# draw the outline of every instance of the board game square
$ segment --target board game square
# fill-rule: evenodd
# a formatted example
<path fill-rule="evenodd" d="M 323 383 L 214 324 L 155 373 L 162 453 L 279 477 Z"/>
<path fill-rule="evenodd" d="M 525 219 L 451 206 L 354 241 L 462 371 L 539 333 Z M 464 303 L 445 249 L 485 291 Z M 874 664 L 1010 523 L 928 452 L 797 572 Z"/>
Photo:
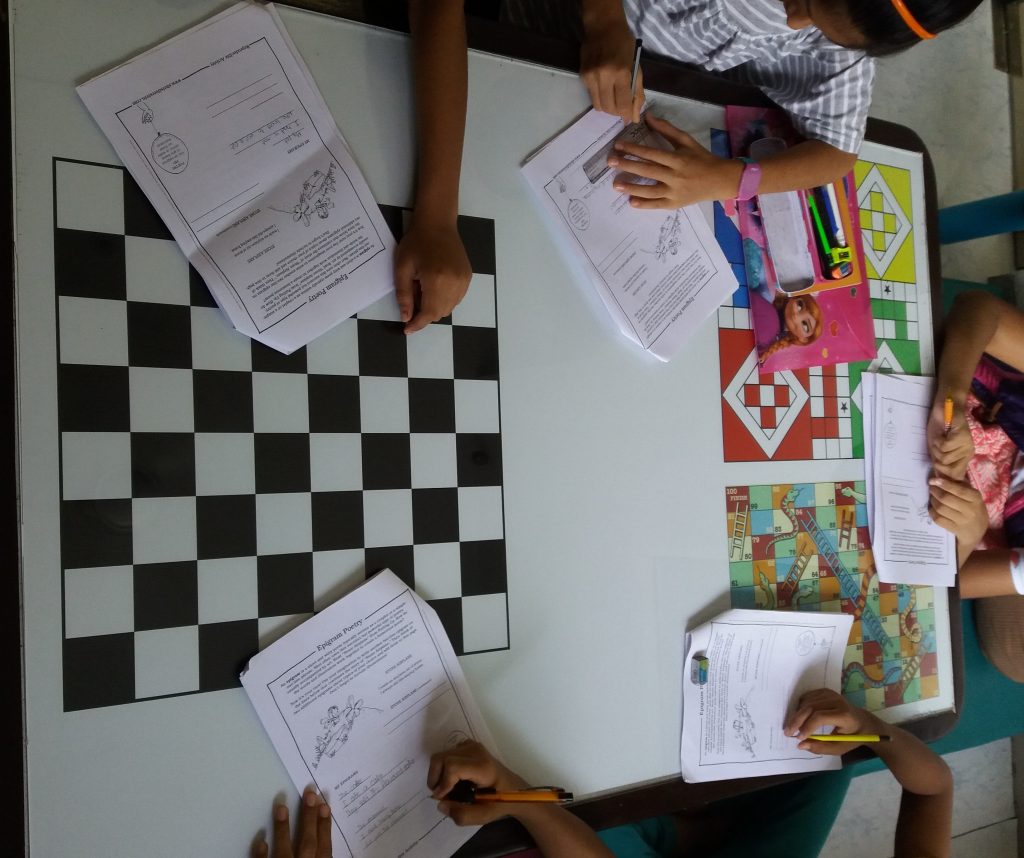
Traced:
<path fill-rule="evenodd" d="M 417 593 L 426 600 L 452 598 L 461 596 L 461 575 L 459 543 L 454 541 L 448 543 L 420 544 L 414 545 L 415 580 Z"/>
<path fill-rule="evenodd" d="M 458 486 L 502 485 L 502 459 L 500 434 L 463 434 L 456 435 Z"/>
<path fill-rule="evenodd" d="M 409 487 L 411 478 L 410 455 L 410 435 L 397 433 L 395 434 L 363 434 L 361 439 L 362 443 L 362 469 L 364 489 L 397 489 Z"/>
<path fill-rule="evenodd" d="M 310 439 L 306 433 L 256 433 L 254 439 L 255 481 L 257 494 L 281 492 L 308 492 L 310 488 Z"/>
<path fill-rule="evenodd" d="M 258 618 L 259 646 L 261 650 L 265 648 L 313 616 L 313 611 L 298 614 L 267 616 Z"/>
<path fill-rule="evenodd" d="M 308 492 L 293 493 L 261 494 L 256 495 L 257 553 L 261 555 L 309 552 L 312 548 L 311 500 Z"/>
<path fill-rule="evenodd" d="M 259 610 L 260 617 L 307 613 L 313 612 L 313 573 L 312 556 L 309 552 L 258 557 L 257 562 Z"/>
<path fill-rule="evenodd" d="M 135 700 L 134 634 L 127 633 L 65 639 L 63 643 L 63 707 L 65 712 L 130 703 Z"/>
<path fill-rule="evenodd" d="M 460 379 L 455 382 L 455 407 L 457 431 L 463 433 L 496 433 L 500 431 L 498 382 Z"/>
<path fill-rule="evenodd" d="M 255 468 L 254 435 L 247 433 L 195 433 L 195 471 L 196 495 L 243 495 L 255 493 Z"/>
<path fill-rule="evenodd" d="M 255 340 L 250 340 L 253 372 L 280 373 L 296 373 L 305 374 L 307 370 L 307 357 L 305 348 L 298 349 L 289 355 L 284 354 Z"/>
<path fill-rule="evenodd" d="M 466 325 L 484 327 L 495 327 L 496 323 L 495 302 L 495 276 L 479 273 L 473 273 L 469 287 L 465 296 L 452 312 L 452 323 L 458 325 Z"/>
<path fill-rule="evenodd" d="M 309 432 L 309 394 L 306 376 L 286 373 L 253 372 L 252 379 L 254 426 L 256 432 Z"/>
<path fill-rule="evenodd" d="M 189 306 L 190 300 L 189 263 L 174 241 L 129 236 L 124 239 L 125 258 L 126 297 L 131 301 Z"/>
<path fill-rule="evenodd" d="M 124 172 L 121 168 L 54 159 L 54 181 L 57 189 L 56 200 L 56 227 L 68 230 L 93 230 L 106 233 L 123 234 L 125 230 L 124 189 Z"/>
<path fill-rule="evenodd" d="M 310 455 L 311 489 L 316 491 L 359 490 L 362 486 L 361 438 L 358 433 L 314 433 L 309 435 Z"/>
<path fill-rule="evenodd" d="M 199 653 L 200 691 L 210 691 L 240 686 L 239 674 L 249 660 L 258 650 L 258 623 L 256 619 L 199 625 Z"/>
<path fill-rule="evenodd" d="M 357 433 L 361 430 L 360 403 L 360 380 L 357 376 L 334 375 L 309 375 L 308 380 L 308 399 L 309 431 L 319 433 Z"/>
<path fill-rule="evenodd" d="M 436 379 L 410 378 L 408 382 L 408 396 L 409 430 L 414 433 L 453 433 L 456 428 L 455 410 L 456 406 L 454 381 L 450 379 Z"/>
<path fill-rule="evenodd" d="M 77 231 L 57 229 L 54 238 L 54 270 L 55 288 L 58 295 L 124 300 L 126 296 L 125 263 L 125 238 L 121 235 L 104 234 L 99 232 Z"/>
<path fill-rule="evenodd" d="M 359 311 L 357 315 L 357 320 L 373 320 L 398 324 L 401 328 L 403 326 L 395 292 L 390 292 L 373 304 Z"/>
<path fill-rule="evenodd" d="M 367 579 L 383 569 L 389 569 L 410 588 L 415 588 L 414 571 L 414 554 L 412 545 L 392 545 L 380 547 L 370 548 L 365 549 L 365 575 Z"/>
<path fill-rule="evenodd" d="M 136 632 L 135 637 L 135 698 L 140 699 L 193 692 L 199 690 L 198 627 L 192 625 L 182 628 L 168 628 Z"/>
<path fill-rule="evenodd" d="M 65 569 L 63 578 L 64 594 L 64 633 L 67 638 L 114 634 L 134 631 L 133 571 L 131 566 Z"/>
<path fill-rule="evenodd" d="M 92 364 L 122 366 L 128 364 L 128 322 L 125 302 L 102 299 L 86 299 L 68 296 L 60 296 L 59 305 L 60 362 L 66 364 Z"/>
<path fill-rule="evenodd" d="M 60 429 L 68 431 L 98 432 L 102 431 L 127 432 L 130 428 L 130 392 L 128 368 L 123 366 L 60 365 L 58 369 L 59 415 Z"/>
<path fill-rule="evenodd" d="M 198 561 L 197 570 L 198 598 L 198 621 L 203 624 L 259 617 L 256 557 L 249 556 Z"/>
<path fill-rule="evenodd" d="M 363 491 L 363 522 L 365 546 L 369 548 L 410 545 L 413 543 L 413 526 L 412 493 L 408 488 L 399 490 Z"/>
<path fill-rule="evenodd" d="M 742 387 L 743 397 L 743 404 L 749 407 L 758 406 L 760 403 L 761 390 L 759 385 L 755 384 L 747 384 Z"/>
<path fill-rule="evenodd" d="M 385 222 L 388 226 L 396 242 L 399 242 L 404 234 L 404 210 L 400 207 L 382 204 L 378 205 Z"/>
<path fill-rule="evenodd" d="M 461 542 L 460 547 L 462 591 L 463 597 L 496 593 L 505 593 L 507 589 L 505 546 L 503 540 L 491 540 L 487 541 Z"/>
<path fill-rule="evenodd" d="M 132 501 L 128 499 L 89 500 L 63 501 L 61 505 L 61 563 L 66 568 L 103 567 L 130 565 L 133 561 L 132 538 Z"/>
<path fill-rule="evenodd" d="M 195 432 L 254 432 L 252 375 L 245 372 L 202 370 L 194 370 L 193 375 L 195 423 Z"/>
<path fill-rule="evenodd" d="M 407 344 L 408 364 L 408 374 L 410 378 L 428 378 L 451 379 L 454 374 L 452 347 L 453 327 L 441 325 L 431 325 L 408 338 Z"/>
<path fill-rule="evenodd" d="M 124 233 L 127 235 L 172 241 L 173 237 L 156 211 L 132 177 L 125 172 L 123 178 Z"/>
<path fill-rule="evenodd" d="M 194 435 L 190 433 L 131 433 L 131 496 L 136 497 L 153 497 L 191 495 L 196 494 L 196 463 Z"/>
<path fill-rule="evenodd" d="M 353 589 L 365 580 L 365 562 L 364 553 L 360 548 L 350 550 L 318 551 L 313 554 L 313 575 L 314 609 L 319 612 Z"/>
<path fill-rule="evenodd" d="M 311 494 L 312 524 L 312 545 L 314 551 L 353 549 L 361 549 L 364 545 L 363 522 L 363 500 L 361 491 L 337 491 L 333 492 L 315 492 Z"/>
<path fill-rule="evenodd" d="M 105 498 L 126 498 L 132 495 L 130 440 L 129 433 L 83 432 L 64 432 L 61 437 L 62 443 L 61 471 L 62 481 L 62 499 L 67 500 L 81 500 Z"/>
<path fill-rule="evenodd" d="M 225 495 L 225 496 L 196 497 L 197 556 L 200 560 L 255 555 L 257 550 L 255 497 L 251 495 Z"/>
<path fill-rule="evenodd" d="M 198 591 L 196 562 L 192 561 L 143 564 L 135 564 L 134 569 L 134 595 L 135 631 L 193 625 L 198 622 Z"/>
<path fill-rule="evenodd" d="M 132 502 L 132 532 L 133 558 L 135 563 L 156 563 L 193 560 L 197 557 L 197 542 L 196 499 L 192 497 L 152 497 L 148 498 L 134 498 Z"/>
<path fill-rule="evenodd" d="M 131 429 L 137 432 L 192 432 L 196 429 L 193 416 L 194 397 L 192 372 L 188 369 L 129 366 L 130 409 Z"/>
<path fill-rule="evenodd" d="M 762 406 L 771 406 L 775 404 L 775 388 L 771 385 L 760 385 L 759 390 L 759 401 L 755 404 Z"/>
<path fill-rule="evenodd" d="M 457 228 L 470 261 L 471 267 L 474 273 L 492 275 L 496 274 L 494 223 L 492 219 L 460 215 L 457 219 Z"/>
<path fill-rule="evenodd" d="M 189 298 L 191 306 L 212 308 L 219 309 L 217 304 L 204 280 L 198 271 L 193 266 L 189 265 Z"/>
<path fill-rule="evenodd" d="M 408 372 L 408 363 L 406 347 L 407 339 L 401 323 L 375 320 L 360 317 L 357 321 L 358 332 L 359 371 L 361 376 L 407 377 Z"/>
<path fill-rule="evenodd" d="M 316 339 L 306 347 L 308 372 L 317 374 L 357 376 L 359 371 L 358 356 L 358 324 L 356 318 L 348 318 Z"/>
<path fill-rule="evenodd" d="M 462 598 L 462 631 L 464 651 L 468 653 L 508 648 L 508 622 L 507 601 L 505 593 L 471 596 Z"/>
<path fill-rule="evenodd" d="M 234 329 L 223 312 L 216 308 L 194 306 L 190 308 L 191 318 L 191 332 L 192 366 L 197 369 L 216 370 L 232 370 L 246 372 L 251 371 L 251 350 L 249 345 L 250 339 Z"/>
<path fill-rule="evenodd" d="M 463 637 L 462 602 L 461 598 L 428 599 L 428 604 L 435 610 L 456 655 L 464 655 Z"/>
<path fill-rule="evenodd" d="M 457 486 L 456 444 L 454 435 L 445 433 L 422 433 L 409 436 L 411 461 L 411 487 L 416 488 L 427 488 Z"/>
<path fill-rule="evenodd" d="M 404 378 L 361 376 L 359 380 L 360 402 L 360 415 L 362 431 L 369 433 L 408 433 L 410 404 L 409 381 Z"/>
<path fill-rule="evenodd" d="M 412 489 L 413 541 L 417 544 L 458 542 L 460 535 L 459 490 L 452 488 L 436 488 L 434 489 Z"/>
<path fill-rule="evenodd" d="M 498 380 L 498 346 L 496 329 L 456 326 L 452 328 L 453 364 L 455 378 L 466 379 L 481 379 Z"/>
<path fill-rule="evenodd" d="M 485 486 L 481 487 L 462 487 L 458 489 L 458 531 L 460 539 L 470 541 L 502 539 L 504 535 L 503 528 L 503 509 L 502 490 L 500 486 Z"/>

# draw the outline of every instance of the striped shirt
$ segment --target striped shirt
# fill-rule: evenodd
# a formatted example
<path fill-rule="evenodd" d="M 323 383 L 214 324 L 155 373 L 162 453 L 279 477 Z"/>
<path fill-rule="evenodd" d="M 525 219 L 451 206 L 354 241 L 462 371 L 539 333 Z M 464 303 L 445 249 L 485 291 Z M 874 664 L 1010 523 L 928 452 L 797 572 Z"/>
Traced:
<path fill-rule="evenodd" d="M 715 71 L 730 71 L 730 77 L 756 86 L 788 112 L 797 130 L 807 138 L 821 140 L 846 152 L 857 152 L 863 139 L 874 76 L 874 61 L 861 51 L 844 48 L 831 43 L 815 26 L 793 31 L 788 25 L 782 0 L 623 0 L 625 14 L 635 34 L 643 40 L 645 50 Z"/>

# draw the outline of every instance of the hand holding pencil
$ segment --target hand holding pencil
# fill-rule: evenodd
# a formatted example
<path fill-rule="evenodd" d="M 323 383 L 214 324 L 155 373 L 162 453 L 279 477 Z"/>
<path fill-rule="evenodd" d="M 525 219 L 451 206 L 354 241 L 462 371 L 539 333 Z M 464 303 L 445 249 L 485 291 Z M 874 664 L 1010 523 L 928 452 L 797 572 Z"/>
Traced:
<path fill-rule="evenodd" d="M 461 794 L 450 795 L 461 782 L 468 782 L 476 788 L 498 792 L 510 792 L 528 789 L 527 782 L 499 762 L 479 743 L 467 740 L 454 748 L 432 755 L 428 771 L 428 784 L 433 798 L 439 801 L 438 810 L 461 825 L 480 825 L 510 814 L 509 806 L 502 802 L 463 803 Z"/>
<path fill-rule="evenodd" d="M 854 706 L 836 692 L 826 689 L 819 689 L 803 695 L 798 702 L 796 710 L 783 727 L 785 734 L 800 740 L 799 747 L 817 754 L 830 755 L 841 755 L 863 744 L 888 741 L 888 727 L 871 713 Z"/>
<path fill-rule="evenodd" d="M 974 446 L 964 412 L 964 397 L 947 390 L 937 390 L 933 403 L 927 429 L 928 449 L 936 475 L 958 481 L 963 479 L 974 452 Z"/>

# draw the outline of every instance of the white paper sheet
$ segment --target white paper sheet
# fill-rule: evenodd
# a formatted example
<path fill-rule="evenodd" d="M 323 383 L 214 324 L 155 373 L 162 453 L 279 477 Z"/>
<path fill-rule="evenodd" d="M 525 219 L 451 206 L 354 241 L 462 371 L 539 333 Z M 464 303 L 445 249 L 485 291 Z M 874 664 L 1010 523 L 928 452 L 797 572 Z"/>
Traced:
<path fill-rule="evenodd" d="M 458 827 L 438 813 L 426 784 L 430 755 L 471 737 L 493 749 L 493 743 L 437 614 L 393 573 L 384 571 L 253 657 L 240 679 L 297 789 L 313 783 L 331 804 L 334 826 L 334 858 L 384 858 L 450 855 L 477 830 Z"/>
<path fill-rule="evenodd" d="M 700 782 L 743 777 L 835 769 L 841 766 L 840 758 L 815 754 L 797 749 L 798 741 L 783 734 L 783 724 L 802 694 L 822 687 L 839 691 L 843 660 L 852 625 L 852 615 L 837 613 L 781 612 L 732 609 L 687 634 L 683 682 L 683 719 L 681 743 L 681 771 L 686 782 Z M 702 685 L 691 671 L 696 654 L 708 658 L 707 681 Z"/>
<path fill-rule="evenodd" d="M 288 354 L 393 290 L 394 240 L 330 113 L 272 6 L 242 3 L 78 87 L 80 97 L 235 327 L 241 332 Z"/>
<path fill-rule="evenodd" d="M 578 259 L 622 333 L 662 360 L 669 360 L 736 287 L 737 281 L 699 207 L 690 206 L 677 210 L 636 210 L 629 205 L 627 196 L 612 187 L 617 171 L 607 168 L 606 160 L 615 140 L 623 134 L 634 142 L 663 148 L 667 145 L 643 124 L 625 127 L 617 117 L 591 110 L 533 155 L 523 166 L 523 174 L 556 225 L 556 240 Z"/>
<path fill-rule="evenodd" d="M 954 586 L 956 571 L 955 537 L 932 520 L 929 514 L 930 499 L 928 481 L 932 467 L 927 445 L 927 425 L 932 403 L 933 379 L 890 374 L 876 374 L 863 389 L 864 402 L 871 400 L 864 414 L 869 520 L 873 553 L 879 580 L 886 583 L 923 584 L 945 587 Z"/>

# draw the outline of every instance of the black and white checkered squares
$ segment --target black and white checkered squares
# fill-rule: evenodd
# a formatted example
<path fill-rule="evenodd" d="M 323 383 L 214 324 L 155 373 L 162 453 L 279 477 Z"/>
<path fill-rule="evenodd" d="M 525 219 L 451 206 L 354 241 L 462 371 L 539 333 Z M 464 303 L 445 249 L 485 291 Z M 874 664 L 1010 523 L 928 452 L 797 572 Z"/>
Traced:
<path fill-rule="evenodd" d="M 475 271 L 471 289 L 452 316 L 410 337 L 403 335 L 394 299 L 382 301 L 287 357 L 234 332 L 141 193 L 121 168 L 59 160 L 54 165 L 56 188 L 55 261 L 59 341 L 58 398 L 61 447 L 61 546 L 64 575 L 64 702 L 69 710 L 234 687 L 241 667 L 253 653 L 381 568 L 389 567 L 436 607 L 458 653 L 508 647 L 493 239 L 493 222 L 461 217 L 459 224 Z M 403 211 L 389 208 L 384 215 L 397 234 L 404 223 Z"/>

